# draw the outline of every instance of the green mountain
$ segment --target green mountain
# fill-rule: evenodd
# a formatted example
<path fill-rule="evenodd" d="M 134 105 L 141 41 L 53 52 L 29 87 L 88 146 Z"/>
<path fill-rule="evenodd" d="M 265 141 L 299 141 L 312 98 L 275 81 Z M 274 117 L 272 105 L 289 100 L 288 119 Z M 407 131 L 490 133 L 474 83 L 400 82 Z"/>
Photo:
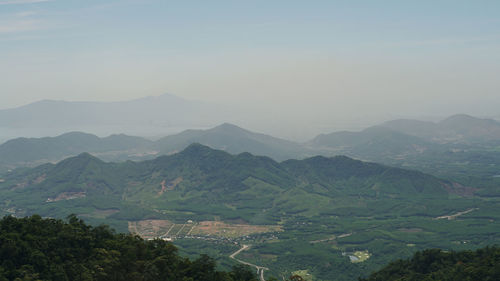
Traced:
<path fill-rule="evenodd" d="M 326 153 L 341 153 L 360 158 L 369 159 L 392 158 L 403 158 L 409 155 L 420 154 L 436 146 L 436 145 L 421 138 L 403 133 L 383 127 L 377 126 L 371 127 L 359 132 L 351 132 L 345 131 L 319 135 L 308 143 L 309 146 Z"/>
<path fill-rule="evenodd" d="M 341 156 L 332 158 L 316 157 L 300 160 L 291 160 L 279 163 L 267 157 L 255 156 L 249 153 L 234 155 L 194 143 L 181 152 L 170 156 L 162 156 L 152 160 L 140 162 L 106 163 L 87 153 L 63 160 L 57 164 L 46 164 L 30 170 L 17 170 L 7 175 L 0 184 L 0 193 L 5 200 L 4 211 L 14 208 L 16 214 L 26 214 L 39 213 L 45 216 L 65 216 L 68 212 L 87 213 L 102 209 L 116 209 L 111 218 L 128 220 L 137 217 L 126 212 L 138 212 L 139 219 L 142 214 L 173 219 L 183 219 L 193 215 L 209 219 L 215 216 L 227 219 L 240 219 L 254 223 L 269 223 L 279 221 L 282 213 L 311 215 L 336 208 L 328 204 L 333 198 L 355 196 L 371 198 L 392 198 L 421 197 L 438 198 L 447 196 L 446 182 L 419 172 L 393 168 L 373 163 L 367 163 Z M 156 210 L 168 210 L 169 215 L 164 215 Z M 318 200 L 324 204 L 311 204 L 311 200 Z"/>
<path fill-rule="evenodd" d="M 398 166 L 406 166 L 429 172 L 425 167 L 433 166 L 435 160 L 441 162 L 438 169 L 431 169 L 436 171 L 448 168 L 449 163 L 456 163 L 464 158 L 476 159 L 484 154 L 496 153 L 500 145 L 500 126 L 498 122 L 488 119 L 480 119 L 465 115 L 455 115 L 437 123 L 409 120 L 395 120 L 357 132 L 343 131 L 319 135 L 309 142 L 301 144 L 249 131 L 228 123 L 206 130 L 190 130 L 162 138 L 154 142 L 142 138 L 123 135 L 114 135 L 104 138 L 88 134 L 75 132 L 49 138 L 22 138 L 14 139 L 0 145 L 0 172 L 19 167 L 32 167 L 39 164 L 58 161 L 83 152 L 88 152 L 107 161 L 140 160 L 150 159 L 155 156 L 179 152 L 193 143 L 199 143 L 234 154 L 248 152 L 257 155 L 267 156 L 279 161 L 290 159 L 301 159 L 319 154 L 327 156 L 341 155 Z M 450 155 L 462 151 L 467 155 Z M 430 164 L 428 159 L 434 159 Z M 483 168 L 488 169 L 486 163 Z"/>
<path fill-rule="evenodd" d="M 19 138 L 8 141 L 0 145 L 0 169 L 10 169 L 21 166 L 33 166 L 45 163 L 58 161 L 68 157 L 77 155 L 83 152 L 90 152 L 101 156 L 109 160 L 118 160 L 126 158 L 132 158 L 134 153 L 146 151 L 152 142 L 143 138 L 124 135 L 112 135 L 104 138 L 100 138 L 94 135 L 78 132 L 71 132 L 56 137 L 34 138 Z"/>
<path fill-rule="evenodd" d="M 436 142 L 445 143 L 481 143 L 494 141 L 498 143 L 500 140 L 500 122 L 490 119 L 483 119 L 463 114 L 458 114 L 449 117 L 437 123 L 403 119 L 390 121 L 383 124 L 381 126 L 410 135 L 415 136 Z"/>
<path fill-rule="evenodd" d="M 351 157 L 393 166 L 417 170 L 442 178 L 449 179 L 470 186 L 480 187 L 482 195 L 495 196 L 500 195 L 498 171 L 500 164 L 500 123 L 494 120 L 477 118 L 465 115 L 455 115 L 437 123 L 404 119 L 390 121 L 378 126 L 371 127 L 359 132 L 337 132 L 319 136 L 307 143 L 307 147 L 323 155 L 335 155 L 342 154 Z"/>
<path fill-rule="evenodd" d="M 86 151 L 107 161 L 141 160 L 150 159 L 156 155 L 169 154 L 181 151 L 192 143 L 200 143 L 218 149 L 233 153 L 249 152 L 258 155 L 265 155 L 277 160 L 284 160 L 292 158 L 300 158 L 313 154 L 301 145 L 293 142 L 249 131 L 226 123 L 208 130 L 189 130 L 173 135 L 162 138 L 155 142 L 143 138 L 124 135 L 112 135 L 104 138 L 100 138 L 94 135 L 78 132 L 67 133 L 56 137 L 34 138 L 19 138 L 8 141 L 0 145 L 0 172 L 19 167 L 31 167 L 50 162 L 56 162 L 71 156 L 75 156 Z"/>
<path fill-rule="evenodd" d="M 224 150 L 230 153 L 240 153 L 247 152 L 258 155 L 264 155 L 279 161 L 294 158 L 301 158 L 307 155 L 312 155 L 304 147 L 297 143 L 277 138 L 267 135 L 249 131 L 228 123 L 223 124 L 208 130 L 188 130 L 176 135 L 168 136 L 156 141 L 155 148 L 163 154 L 171 154 L 182 150 L 193 143 L 198 143 L 209 146 L 215 149 L 219 149 Z"/>

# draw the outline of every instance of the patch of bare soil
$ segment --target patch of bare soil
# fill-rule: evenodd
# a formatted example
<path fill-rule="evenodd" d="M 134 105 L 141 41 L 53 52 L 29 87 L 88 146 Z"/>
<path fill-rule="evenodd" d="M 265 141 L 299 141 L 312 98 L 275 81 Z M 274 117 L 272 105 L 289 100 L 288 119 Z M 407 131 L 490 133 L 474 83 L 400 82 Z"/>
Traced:
<path fill-rule="evenodd" d="M 42 183 L 46 178 L 46 174 L 43 174 L 32 180 L 26 179 L 24 179 L 23 181 L 17 182 L 13 187 L 12 185 L 11 190 L 23 189 L 24 188 L 31 185 L 36 184 Z"/>
<path fill-rule="evenodd" d="M 169 191 L 174 190 L 177 185 L 183 181 L 183 177 L 179 177 L 175 179 L 174 180 L 167 183 L 164 179 L 161 183 L 161 189 L 158 193 L 159 196 L 163 194 L 165 191 Z"/>
<path fill-rule="evenodd" d="M 253 234 L 258 233 L 264 233 L 269 232 L 282 231 L 281 226 L 267 225 L 260 225 L 238 224 L 228 224 L 221 221 L 203 221 L 196 225 L 191 234 L 194 235 L 223 236 L 224 237 L 239 237 Z"/>
<path fill-rule="evenodd" d="M 474 194 L 478 189 L 476 188 L 465 186 L 455 182 L 450 184 L 444 183 L 442 184 L 445 189 L 446 189 L 448 193 L 466 197 L 472 197 Z"/>
<path fill-rule="evenodd" d="M 84 192 L 64 192 L 62 193 L 61 193 L 57 196 L 53 198 L 49 198 L 45 201 L 48 202 L 55 202 L 63 200 L 69 200 L 86 197 L 86 193 Z"/>
<path fill-rule="evenodd" d="M 128 221 L 128 228 L 130 232 L 138 235 L 146 239 L 158 237 L 162 235 L 166 234 L 170 227 L 174 225 L 171 221 L 165 220 L 143 220 L 139 221 Z"/>
<path fill-rule="evenodd" d="M 46 178 L 46 174 L 43 174 L 41 175 L 34 180 L 33 183 L 36 184 L 42 183 Z"/>

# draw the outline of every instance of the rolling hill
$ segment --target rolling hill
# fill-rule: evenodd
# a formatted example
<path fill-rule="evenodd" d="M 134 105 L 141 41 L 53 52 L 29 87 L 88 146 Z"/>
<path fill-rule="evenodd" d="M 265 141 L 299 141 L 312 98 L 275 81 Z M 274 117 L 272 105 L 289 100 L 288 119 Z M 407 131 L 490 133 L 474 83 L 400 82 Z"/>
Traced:
<path fill-rule="evenodd" d="M 301 158 L 307 155 L 313 155 L 311 151 L 296 143 L 266 135 L 252 132 L 231 124 L 225 123 L 216 127 L 206 130 L 188 130 L 153 141 L 144 138 L 124 135 L 112 135 L 104 138 L 100 138 L 94 135 L 80 132 L 72 132 L 55 137 L 33 138 L 19 138 L 10 140 L 0 145 L 0 171 L 22 167 L 32 167 L 40 164 L 57 161 L 86 152 L 90 153 L 108 161 L 143 160 L 152 158 L 159 155 L 170 154 L 181 151 L 193 143 L 200 143 L 216 149 L 224 150 L 230 153 L 237 153 L 248 152 L 258 155 L 263 155 L 271 157 L 276 160 L 284 160 L 292 158 Z"/>
<path fill-rule="evenodd" d="M 56 164 L 47 164 L 28 170 L 17 170 L 7 175 L 0 184 L 0 195 L 10 203 L 3 206 L 3 211 L 14 208 L 15 214 L 29 214 L 37 212 L 47 216 L 59 216 L 68 212 L 91 213 L 99 209 L 116 209 L 115 218 L 129 220 L 146 213 L 157 217 L 184 218 L 193 215 L 208 218 L 215 215 L 228 219 L 242 219 L 253 223 L 277 221 L 281 213 L 292 213 L 315 214 L 336 207 L 328 204 L 331 199 L 350 196 L 374 199 L 393 198 L 436 198 L 447 197 L 446 182 L 419 172 L 393 168 L 373 163 L 367 163 L 341 156 L 329 158 L 319 156 L 302 160 L 290 160 L 279 163 L 267 157 L 255 156 L 249 153 L 234 155 L 198 144 L 192 144 L 180 153 L 141 162 L 107 163 L 87 153 L 66 159 Z M 167 209 L 170 215 L 163 215 L 154 210 Z M 323 204 L 311 204 L 311 200 L 318 200 Z M 140 214 L 128 216 L 127 211 Z"/>
<path fill-rule="evenodd" d="M 94 135 L 78 132 L 71 132 L 56 137 L 34 138 L 19 138 L 10 140 L 0 145 L 0 170 L 12 169 L 18 167 L 28 167 L 50 162 L 55 162 L 71 156 L 75 156 L 84 152 L 88 152 L 96 154 L 108 160 L 114 160 L 133 159 L 135 154 L 140 154 L 150 151 L 149 147 L 152 145 L 152 142 L 143 138 L 124 135 L 112 135 L 104 138 L 100 138 Z"/>
<path fill-rule="evenodd" d="M 255 155 L 267 156 L 279 161 L 290 159 L 302 159 L 315 155 L 333 156 L 344 155 L 358 159 L 414 169 L 449 179 L 458 180 L 463 184 L 475 185 L 481 179 L 498 176 L 497 166 L 500 160 L 499 143 L 496 137 L 497 122 L 490 120 L 461 115 L 456 115 L 437 123 L 408 120 L 395 120 L 382 125 L 368 128 L 359 132 L 338 132 L 320 135 L 306 143 L 297 143 L 249 131 L 228 123 L 206 130 L 189 130 L 154 141 L 123 135 L 115 135 L 103 138 L 83 133 L 70 133 L 51 138 L 28 139 L 24 138 L 15 139 L 0 145 L 0 172 L 19 167 L 32 167 L 39 164 L 58 161 L 84 152 L 88 152 L 106 161 L 144 160 L 166 154 L 171 154 L 181 151 L 192 143 L 199 143 L 231 153 L 249 152 Z M 484 141 L 477 141 L 484 137 Z"/>
<path fill-rule="evenodd" d="M 437 123 L 403 119 L 391 121 L 381 124 L 381 126 L 410 135 L 441 143 L 477 143 L 495 141 L 500 141 L 500 122 L 490 119 L 483 119 L 463 114 L 458 114 L 449 117 Z"/>
<path fill-rule="evenodd" d="M 330 154 L 335 153 L 345 154 L 359 158 L 368 159 L 393 158 L 402 158 L 414 154 L 419 154 L 436 146 L 435 144 L 415 136 L 407 134 L 383 127 L 378 126 L 374 126 L 358 132 L 353 132 L 343 131 L 320 135 L 307 143 L 308 146 L 319 151 L 323 151 Z"/>
<path fill-rule="evenodd" d="M 37 137 L 51 135 L 58 135 L 70 131 L 83 131 L 100 135 L 105 135 L 116 132 L 138 135 L 156 135 L 159 130 L 161 134 L 177 132 L 183 129 L 213 126 L 222 122 L 226 119 L 228 110 L 212 104 L 188 100 L 169 94 L 165 94 L 158 96 L 152 96 L 133 100 L 116 102 L 87 102 L 48 100 L 43 100 L 16 108 L 0 110 L 0 127 L 4 132 L 0 136 L 4 138 L 13 138 L 21 136 Z"/>
<path fill-rule="evenodd" d="M 438 177 L 450 179 L 457 181 L 465 185 L 482 186 L 489 186 L 490 190 L 484 194 L 498 194 L 497 182 L 492 178 L 498 176 L 498 168 L 500 161 L 500 123 L 490 119 L 481 119 L 462 114 L 452 116 L 437 123 L 406 119 L 395 120 L 357 132 L 338 132 L 320 135 L 307 143 L 307 147 L 319 154 L 326 155 L 342 154 L 359 159 L 395 166 L 413 169 L 432 174 Z"/>
<path fill-rule="evenodd" d="M 232 124 L 226 123 L 207 130 L 188 130 L 176 135 L 168 136 L 156 141 L 155 148 L 164 154 L 169 154 L 180 151 L 193 143 L 198 143 L 209 146 L 215 149 L 219 149 L 224 150 L 230 153 L 238 153 L 247 152 L 258 155 L 264 155 L 279 161 L 294 158 L 301 158 L 312 153 L 307 151 L 304 147 L 297 143 L 273 137 L 268 135 L 252 132 L 241 128 Z"/>

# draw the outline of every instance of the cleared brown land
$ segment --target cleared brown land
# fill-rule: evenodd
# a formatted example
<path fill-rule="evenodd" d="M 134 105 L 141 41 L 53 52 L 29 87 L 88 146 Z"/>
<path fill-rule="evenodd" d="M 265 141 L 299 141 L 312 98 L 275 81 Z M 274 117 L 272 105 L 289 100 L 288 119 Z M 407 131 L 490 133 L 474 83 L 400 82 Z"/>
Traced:
<path fill-rule="evenodd" d="M 174 180 L 167 183 L 164 179 L 161 183 L 161 189 L 158 193 L 158 195 L 162 195 L 165 191 L 169 191 L 174 190 L 174 188 L 184 179 L 181 177 L 179 177 Z"/>
<path fill-rule="evenodd" d="M 192 222 L 181 224 L 175 224 L 167 220 L 143 220 L 141 221 L 134 221 L 128 222 L 128 228 L 131 233 L 137 234 L 144 238 L 167 237 L 171 238 L 175 237 L 192 236 L 214 236 L 234 238 L 259 233 L 282 231 L 282 226 L 264 225 L 234 224 L 230 224 L 219 221 L 203 221 L 198 223 Z"/>
<path fill-rule="evenodd" d="M 165 235 L 174 224 L 170 221 L 166 220 L 143 220 L 139 221 L 128 221 L 128 228 L 130 232 L 138 235 L 146 239 L 159 237 Z"/>
<path fill-rule="evenodd" d="M 57 197 L 53 198 L 49 198 L 45 201 L 48 202 L 55 202 L 63 200 L 68 200 L 86 197 L 86 193 L 84 192 L 62 192 L 64 193 L 60 193 Z"/>
<path fill-rule="evenodd" d="M 205 235 L 210 236 L 233 237 L 239 237 L 259 233 L 282 231 L 282 226 L 262 225 L 234 224 L 229 224 L 219 221 L 202 221 L 191 231 L 191 235 Z"/>

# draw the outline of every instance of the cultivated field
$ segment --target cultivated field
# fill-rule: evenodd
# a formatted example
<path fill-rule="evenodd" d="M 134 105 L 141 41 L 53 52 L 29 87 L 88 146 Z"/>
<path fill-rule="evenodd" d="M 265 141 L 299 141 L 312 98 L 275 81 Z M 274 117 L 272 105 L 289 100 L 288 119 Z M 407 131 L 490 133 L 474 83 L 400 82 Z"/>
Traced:
<path fill-rule="evenodd" d="M 212 236 L 228 238 L 236 238 L 259 233 L 277 232 L 282 231 L 282 226 L 264 225 L 235 224 L 231 224 L 219 221 L 209 221 L 195 222 L 189 221 L 183 224 L 176 224 L 167 220 L 142 220 L 140 221 L 130 221 L 128 224 L 128 228 L 131 233 L 135 233 L 144 238 L 153 238 L 157 237 L 162 238 L 178 238 L 188 236 Z"/>

